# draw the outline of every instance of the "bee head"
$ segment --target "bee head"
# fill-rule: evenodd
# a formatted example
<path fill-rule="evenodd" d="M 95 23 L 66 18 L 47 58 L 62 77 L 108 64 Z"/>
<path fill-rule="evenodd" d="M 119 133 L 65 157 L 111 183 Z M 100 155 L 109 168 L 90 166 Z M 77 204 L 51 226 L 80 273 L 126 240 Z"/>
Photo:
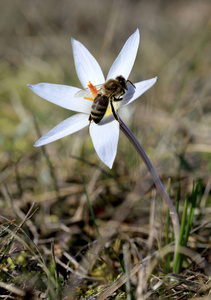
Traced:
<path fill-rule="evenodd" d="M 125 78 L 124 77 L 120 75 L 121 76 L 116 77 L 116 81 L 117 79 L 124 90 L 128 90 L 127 84 Z"/>

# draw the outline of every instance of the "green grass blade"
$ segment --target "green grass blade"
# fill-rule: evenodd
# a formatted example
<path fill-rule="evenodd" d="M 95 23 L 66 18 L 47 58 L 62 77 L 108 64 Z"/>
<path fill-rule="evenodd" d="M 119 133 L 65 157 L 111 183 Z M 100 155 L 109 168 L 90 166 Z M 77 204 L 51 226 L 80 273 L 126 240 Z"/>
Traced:
<path fill-rule="evenodd" d="M 178 190 L 177 191 L 177 195 L 175 208 L 177 212 L 178 216 L 179 214 L 179 204 L 181 196 L 181 183 L 179 182 Z M 175 241 L 174 240 L 174 230 L 172 230 L 172 235 L 171 242 Z"/>
<path fill-rule="evenodd" d="M 165 244 L 166 246 L 169 242 L 169 233 L 170 219 L 169 208 L 167 211 L 167 215 L 166 228 L 166 233 Z M 168 182 L 167 188 L 167 192 L 169 196 L 170 198 L 171 196 L 171 180 L 169 177 Z"/>
<path fill-rule="evenodd" d="M 184 205 L 183 213 L 182 218 L 180 233 L 179 238 L 179 246 L 182 246 L 183 244 L 183 238 L 185 230 L 185 226 L 186 222 L 187 212 L 188 204 L 189 194 L 187 194 L 186 197 Z M 176 255 L 174 264 L 173 269 L 174 272 L 179 273 L 181 269 L 181 260 L 182 260 L 181 256 L 179 252 L 177 252 Z"/>
<path fill-rule="evenodd" d="M 193 185 L 193 191 L 191 197 L 190 210 L 187 222 L 187 225 L 184 238 L 184 242 L 183 245 L 186 246 L 187 244 L 188 239 L 190 232 L 193 220 L 195 208 L 196 206 L 196 202 L 198 193 L 198 189 L 199 185 L 197 183 L 195 190 Z"/>
<path fill-rule="evenodd" d="M 177 192 L 176 206 L 175 207 L 178 214 L 179 212 L 179 204 L 181 196 L 181 182 L 179 182 L 179 184 Z"/>
<path fill-rule="evenodd" d="M 100 234 L 98 226 L 96 222 L 96 220 L 93 209 L 91 203 L 88 193 L 85 182 L 85 180 L 83 180 L 83 184 L 84 186 L 85 192 L 87 199 L 89 209 L 94 225 L 98 236 L 102 241 L 102 238 Z"/>
<path fill-rule="evenodd" d="M 169 235 L 170 229 L 169 231 L 170 223 L 170 216 L 169 209 L 167 209 L 166 226 L 166 230 L 165 245 L 168 245 L 169 241 Z M 167 255 L 165 262 L 165 267 L 166 271 L 168 271 L 170 267 L 171 255 L 170 253 L 169 255 Z M 168 179 L 167 192 L 168 194 L 171 199 L 171 180 L 170 178 Z"/>

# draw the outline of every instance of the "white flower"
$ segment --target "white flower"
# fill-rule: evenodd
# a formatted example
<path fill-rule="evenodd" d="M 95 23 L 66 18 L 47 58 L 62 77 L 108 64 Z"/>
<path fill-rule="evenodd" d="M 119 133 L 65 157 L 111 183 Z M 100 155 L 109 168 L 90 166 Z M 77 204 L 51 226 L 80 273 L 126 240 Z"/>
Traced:
<path fill-rule="evenodd" d="M 74 97 L 77 92 L 82 89 L 70 86 L 45 83 L 40 83 L 35 85 L 29 85 L 32 91 L 39 96 L 49 101 L 67 109 L 78 112 L 78 114 L 72 116 L 63 121 L 38 140 L 35 144 L 35 147 L 44 145 L 76 132 L 89 125 L 89 130 L 94 147 L 101 160 L 111 169 L 116 155 L 119 135 L 119 124 L 114 118 L 110 108 L 107 111 L 103 119 L 97 124 L 93 122 L 90 123 L 88 119 L 91 111 L 92 101 L 84 99 L 83 97 Z M 105 83 L 105 79 L 99 64 L 86 48 L 81 43 L 76 40 L 72 39 L 72 44 L 75 66 L 78 77 L 84 89 L 86 89 L 89 83 L 96 85 Z M 111 67 L 106 80 L 110 79 L 114 79 L 121 74 L 127 81 L 136 57 L 140 38 L 138 29 L 129 37 L 118 56 Z M 116 110 L 131 103 L 156 83 L 157 77 L 151 79 L 136 83 L 134 83 L 136 90 L 131 84 L 128 88 L 128 90 L 123 97 L 123 100 L 115 103 Z"/>

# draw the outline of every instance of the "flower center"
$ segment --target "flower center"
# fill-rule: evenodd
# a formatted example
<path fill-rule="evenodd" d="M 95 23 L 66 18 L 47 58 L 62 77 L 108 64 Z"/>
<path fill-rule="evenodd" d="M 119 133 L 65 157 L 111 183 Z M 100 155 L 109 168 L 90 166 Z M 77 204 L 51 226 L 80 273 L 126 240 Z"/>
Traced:
<path fill-rule="evenodd" d="M 89 81 L 88 86 L 94 98 L 97 94 L 97 88 L 94 86 L 93 85 L 91 82 L 92 81 Z"/>
<path fill-rule="evenodd" d="M 97 94 L 97 89 L 91 82 L 90 80 L 88 83 L 88 87 L 90 90 L 93 96 L 94 97 L 84 97 L 84 99 L 93 101 Z"/>

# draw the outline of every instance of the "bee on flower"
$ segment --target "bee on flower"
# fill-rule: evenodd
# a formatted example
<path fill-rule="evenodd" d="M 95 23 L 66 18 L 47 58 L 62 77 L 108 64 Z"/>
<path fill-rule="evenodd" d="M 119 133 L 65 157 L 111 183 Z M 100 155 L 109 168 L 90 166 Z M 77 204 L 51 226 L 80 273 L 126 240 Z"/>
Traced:
<path fill-rule="evenodd" d="M 78 77 L 84 89 L 64 85 L 45 83 L 41 83 L 29 86 L 34 93 L 46 100 L 65 108 L 79 113 L 72 116 L 63 121 L 43 136 L 35 143 L 35 147 L 41 146 L 52 142 L 76 132 L 89 125 L 90 135 L 95 149 L 100 159 L 111 169 L 116 155 L 119 136 L 119 126 L 117 112 L 120 108 L 125 106 L 131 103 L 139 97 L 152 86 L 156 83 L 158 77 L 135 83 L 130 82 L 128 78 L 134 63 L 137 54 L 140 38 L 138 28 L 128 39 L 111 67 L 106 80 L 98 63 L 88 50 L 82 44 L 76 40 L 72 38 L 72 44 L 75 66 Z"/>

